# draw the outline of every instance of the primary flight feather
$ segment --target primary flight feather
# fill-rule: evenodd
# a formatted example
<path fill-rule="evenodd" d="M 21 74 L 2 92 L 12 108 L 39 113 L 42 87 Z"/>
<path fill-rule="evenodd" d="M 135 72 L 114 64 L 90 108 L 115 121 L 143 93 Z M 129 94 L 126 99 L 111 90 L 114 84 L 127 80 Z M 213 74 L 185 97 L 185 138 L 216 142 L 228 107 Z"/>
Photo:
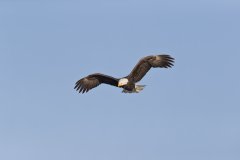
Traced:
<path fill-rule="evenodd" d="M 116 78 L 106 75 L 99 73 L 92 74 L 85 77 L 77 81 L 74 88 L 75 89 L 81 93 L 85 93 L 103 83 L 117 87 L 123 88 L 123 92 L 126 93 L 137 93 L 144 89 L 144 85 L 136 85 L 136 83 L 140 81 L 152 67 L 155 68 L 170 68 L 173 66 L 174 60 L 170 55 L 156 55 L 154 56 L 147 56 L 141 59 L 136 65 L 128 76 L 121 78 Z"/>

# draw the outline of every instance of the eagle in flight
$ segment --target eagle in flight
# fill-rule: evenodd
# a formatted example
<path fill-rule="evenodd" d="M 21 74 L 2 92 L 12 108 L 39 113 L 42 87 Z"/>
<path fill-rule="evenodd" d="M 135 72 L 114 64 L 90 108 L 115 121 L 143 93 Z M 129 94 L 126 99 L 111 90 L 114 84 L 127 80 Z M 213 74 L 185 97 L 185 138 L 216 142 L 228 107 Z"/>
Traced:
<path fill-rule="evenodd" d="M 106 75 L 99 73 L 97 73 L 91 74 L 77 81 L 74 88 L 75 89 L 80 93 L 85 93 L 101 84 L 106 84 L 121 88 L 123 88 L 123 93 L 139 93 L 146 86 L 144 85 L 137 85 L 136 83 L 140 81 L 152 67 L 155 68 L 170 68 L 173 66 L 174 60 L 170 55 L 153 55 L 151 56 L 147 56 L 143 58 L 138 62 L 129 75 L 121 78 L 116 78 Z"/>

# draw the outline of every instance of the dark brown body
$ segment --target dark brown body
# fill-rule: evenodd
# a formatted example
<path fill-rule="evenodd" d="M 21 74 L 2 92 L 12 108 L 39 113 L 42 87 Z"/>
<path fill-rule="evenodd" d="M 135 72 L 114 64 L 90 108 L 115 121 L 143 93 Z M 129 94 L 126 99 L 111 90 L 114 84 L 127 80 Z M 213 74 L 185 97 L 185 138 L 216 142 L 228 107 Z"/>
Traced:
<path fill-rule="evenodd" d="M 134 91 L 135 89 L 135 83 L 131 82 L 128 82 L 127 85 L 123 86 L 122 88 L 123 88 L 128 91 Z"/>

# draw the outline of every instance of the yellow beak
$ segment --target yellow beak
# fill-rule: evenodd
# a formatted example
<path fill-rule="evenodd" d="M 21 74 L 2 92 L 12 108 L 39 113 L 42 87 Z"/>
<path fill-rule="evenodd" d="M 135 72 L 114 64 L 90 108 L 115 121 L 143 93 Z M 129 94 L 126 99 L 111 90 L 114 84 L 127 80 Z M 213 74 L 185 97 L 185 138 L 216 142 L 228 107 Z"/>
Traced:
<path fill-rule="evenodd" d="M 121 87 L 122 86 L 119 82 L 118 85 L 118 87 Z"/>

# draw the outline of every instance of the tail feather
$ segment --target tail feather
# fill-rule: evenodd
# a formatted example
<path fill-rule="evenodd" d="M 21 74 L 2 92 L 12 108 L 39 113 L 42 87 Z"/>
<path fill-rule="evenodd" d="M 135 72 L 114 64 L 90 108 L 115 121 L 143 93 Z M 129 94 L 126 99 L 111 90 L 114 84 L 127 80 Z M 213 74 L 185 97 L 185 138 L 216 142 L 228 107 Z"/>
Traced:
<path fill-rule="evenodd" d="M 136 85 L 135 88 L 136 93 L 138 93 L 143 90 L 146 85 Z"/>
<path fill-rule="evenodd" d="M 130 91 L 123 89 L 123 91 L 121 92 L 126 93 L 138 93 L 143 90 L 146 85 L 135 85 L 135 87 L 133 91 Z"/>

